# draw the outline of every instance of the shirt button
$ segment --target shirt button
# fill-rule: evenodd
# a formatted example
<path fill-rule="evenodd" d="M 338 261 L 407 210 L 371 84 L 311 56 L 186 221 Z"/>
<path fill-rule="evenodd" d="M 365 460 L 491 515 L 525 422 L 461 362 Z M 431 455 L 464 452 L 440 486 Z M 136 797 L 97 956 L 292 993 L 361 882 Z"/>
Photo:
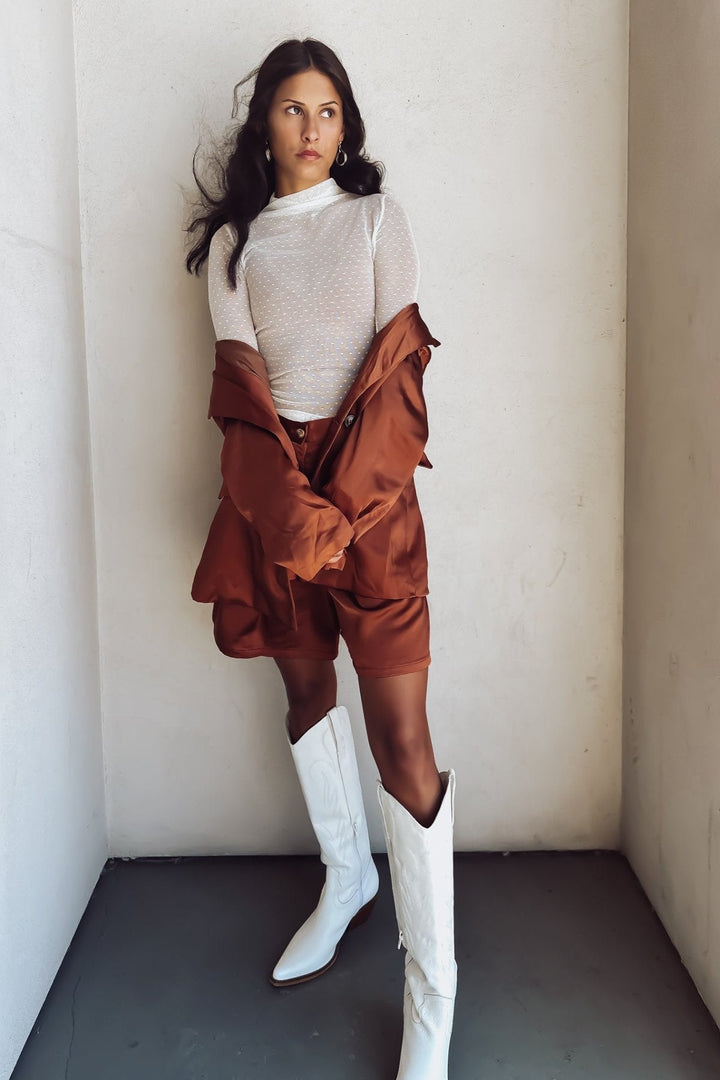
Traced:
<path fill-rule="evenodd" d="M 347 428 L 351 426 L 355 418 L 353 414 L 348 414 L 344 420 L 344 424 Z"/>
<path fill-rule="evenodd" d="M 296 433 L 299 438 L 300 438 L 304 437 L 305 433 L 305 429 L 301 427 L 296 428 Z"/>

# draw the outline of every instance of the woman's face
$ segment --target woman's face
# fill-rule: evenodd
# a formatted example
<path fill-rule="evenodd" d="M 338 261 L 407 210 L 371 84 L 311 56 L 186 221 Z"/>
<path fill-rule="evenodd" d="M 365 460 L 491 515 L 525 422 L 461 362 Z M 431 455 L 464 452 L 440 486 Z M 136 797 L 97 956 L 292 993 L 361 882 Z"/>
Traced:
<path fill-rule="evenodd" d="M 344 135 L 342 107 L 340 96 L 330 78 L 314 69 L 310 69 L 283 80 L 276 90 L 267 117 L 268 139 L 275 167 L 275 193 L 278 198 L 305 189 L 329 178 L 330 170 Z"/>

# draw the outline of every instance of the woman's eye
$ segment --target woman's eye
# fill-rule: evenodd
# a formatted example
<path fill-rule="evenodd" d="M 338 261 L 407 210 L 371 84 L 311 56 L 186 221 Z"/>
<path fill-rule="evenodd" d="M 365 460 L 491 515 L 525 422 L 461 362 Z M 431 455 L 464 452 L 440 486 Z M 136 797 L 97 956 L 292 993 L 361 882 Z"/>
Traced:
<path fill-rule="evenodd" d="M 335 114 L 335 109 L 329 107 L 324 109 L 323 108 L 321 115 L 328 116 L 328 118 L 332 118 Z M 297 110 L 297 113 L 302 113 L 301 107 L 296 105 L 289 105 L 286 111 L 294 115 L 297 115 L 291 111 Z"/>

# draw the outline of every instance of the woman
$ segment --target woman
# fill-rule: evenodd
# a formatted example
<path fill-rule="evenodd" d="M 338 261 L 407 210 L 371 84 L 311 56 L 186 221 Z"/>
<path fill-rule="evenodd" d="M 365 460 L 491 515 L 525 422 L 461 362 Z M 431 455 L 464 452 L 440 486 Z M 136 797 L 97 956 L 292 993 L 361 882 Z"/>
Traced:
<path fill-rule="evenodd" d="M 403 1040 L 398 1077 L 407 1080 L 442 1080 L 446 1075 L 456 984 L 453 933 L 452 833 L 455 775 L 436 768 L 425 708 L 429 654 L 426 549 L 412 474 L 417 464 L 430 465 L 423 451 L 428 432 L 421 378 L 435 341 L 418 314 L 418 258 L 407 218 L 397 202 L 379 190 L 383 171 L 364 154 L 364 127 L 344 67 L 328 46 L 310 39 L 284 41 L 259 66 L 247 117 L 220 169 L 220 193 L 214 196 L 196 175 L 204 206 L 188 231 L 200 233 L 186 263 L 196 273 L 207 258 L 209 301 L 217 340 L 210 413 L 223 431 L 221 500 L 193 583 L 193 598 L 212 603 L 215 639 L 222 652 L 234 657 L 273 656 L 288 697 L 287 739 L 327 874 L 317 907 L 292 938 L 272 971 L 272 984 L 285 987 L 317 977 L 333 965 L 343 933 L 367 919 L 378 890 L 347 710 L 336 702 L 335 657 L 342 632 L 357 673 L 369 744 L 380 773 L 378 788 L 401 944 L 406 946 Z"/>

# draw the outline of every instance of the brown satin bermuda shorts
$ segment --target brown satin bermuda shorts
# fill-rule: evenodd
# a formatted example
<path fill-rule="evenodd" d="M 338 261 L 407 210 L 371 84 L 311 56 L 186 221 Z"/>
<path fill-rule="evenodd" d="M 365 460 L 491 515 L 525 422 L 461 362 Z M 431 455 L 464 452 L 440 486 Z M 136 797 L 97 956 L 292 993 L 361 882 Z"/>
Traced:
<path fill-rule="evenodd" d="M 351 592 L 308 582 L 296 577 L 289 582 L 296 607 L 297 631 L 240 604 L 229 602 L 215 605 L 214 614 L 216 637 L 220 631 L 227 652 L 238 658 L 262 657 L 335 660 L 339 650 L 339 635 L 343 636 L 357 674 L 366 677 L 386 677 L 424 669 L 430 665 L 428 601 L 426 596 L 392 599 L 361 597 Z M 300 468 L 307 476 L 311 474 L 331 418 L 295 422 L 281 416 L 280 420 L 293 442 Z"/>

